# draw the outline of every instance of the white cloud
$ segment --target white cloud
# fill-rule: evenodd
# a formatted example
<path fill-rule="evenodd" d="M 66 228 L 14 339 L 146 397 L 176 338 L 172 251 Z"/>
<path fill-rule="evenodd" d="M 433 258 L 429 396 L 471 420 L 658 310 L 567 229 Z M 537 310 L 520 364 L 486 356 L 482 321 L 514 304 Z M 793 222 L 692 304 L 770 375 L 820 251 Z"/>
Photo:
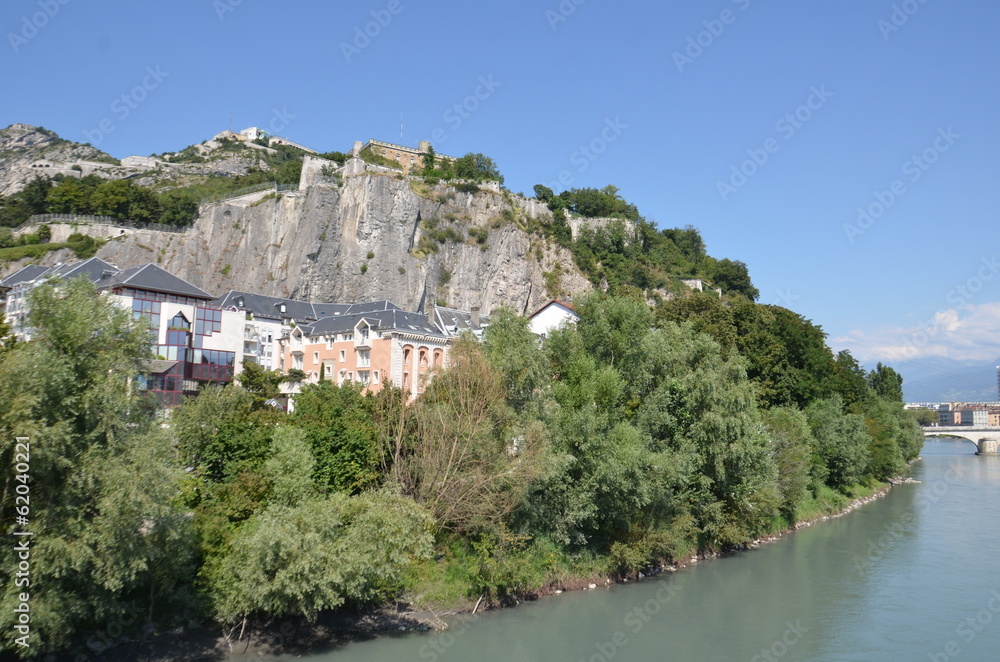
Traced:
<path fill-rule="evenodd" d="M 1000 302 L 968 305 L 935 313 L 933 317 L 922 323 L 908 327 L 888 326 L 867 330 L 859 329 L 831 339 L 834 350 L 849 349 L 854 357 L 863 362 L 884 361 L 899 361 L 932 357 L 941 357 L 964 361 L 971 360 L 991 361 L 1000 355 Z"/>

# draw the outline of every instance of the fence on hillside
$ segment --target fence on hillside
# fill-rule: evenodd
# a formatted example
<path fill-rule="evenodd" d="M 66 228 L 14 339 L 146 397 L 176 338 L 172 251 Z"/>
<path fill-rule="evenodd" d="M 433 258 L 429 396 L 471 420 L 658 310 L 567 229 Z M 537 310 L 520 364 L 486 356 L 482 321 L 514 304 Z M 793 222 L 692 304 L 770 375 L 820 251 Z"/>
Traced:
<path fill-rule="evenodd" d="M 104 216 L 100 216 L 76 214 L 37 214 L 30 217 L 28 221 L 13 229 L 15 233 L 32 225 L 56 223 L 73 224 L 105 224 L 123 228 L 178 233 L 186 231 L 189 226 L 183 226 L 144 222 Z"/>

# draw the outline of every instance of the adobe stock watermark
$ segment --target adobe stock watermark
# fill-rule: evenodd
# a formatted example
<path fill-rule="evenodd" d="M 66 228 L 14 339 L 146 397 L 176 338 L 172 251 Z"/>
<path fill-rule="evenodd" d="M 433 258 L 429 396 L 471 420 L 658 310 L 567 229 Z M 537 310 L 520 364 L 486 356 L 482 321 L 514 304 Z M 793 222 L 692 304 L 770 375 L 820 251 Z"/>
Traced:
<path fill-rule="evenodd" d="M 587 0 L 561 0 L 555 11 L 550 9 L 545 11 L 545 17 L 549 24 L 551 29 L 555 31 L 560 23 L 566 22 L 570 16 L 574 14 L 578 6 L 584 4 Z"/>
<path fill-rule="evenodd" d="M 119 122 L 126 120 L 139 105 L 146 100 L 150 92 L 158 88 L 164 79 L 169 77 L 170 73 L 162 71 L 160 65 L 146 67 L 146 74 L 137 85 L 114 99 L 110 106 L 110 110 L 115 116 Z M 96 147 L 103 141 L 104 137 L 114 132 L 117 126 L 113 118 L 106 116 L 100 120 L 96 128 L 83 131 L 88 143 Z"/>
<path fill-rule="evenodd" d="M 858 216 L 854 224 L 845 223 L 843 229 L 849 242 L 853 244 L 857 238 L 872 228 L 879 219 L 908 191 L 905 179 L 914 184 L 939 160 L 942 154 L 950 150 L 962 135 L 954 133 L 950 126 L 938 129 L 937 136 L 930 145 L 903 163 L 901 168 L 903 177 L 896 179 L 884 190 L 877 190 L 873 192 L 874 201 L 865 206 L 858 207 Z"/>
<path fill-rule="evenodd" d="M 243 2 L 243 0 L 213 0 L 212 6 L 218 17 L 220 22 L 225 20 L 226 14 L 235 11 L 236 7 L 240 6 Z"/>
<path fill-rule="evenodd" d="M 962 652 L 962 644 L 969 645 L 973 643 L 985 629 L 991 625 L 996 617 L 1000 612 L 1000 590 L 993 588 L 990 592 L 990 597 L 984 608 L 980 609 L 974 614 L 963 619 L 955 629 L 956 638 L 943 645 L 940 650 L 928 653 L 928 658 L 933 662 L 946 662 L 959 656 Z"/>
<path fill-rule="evenodd" d="M 681 51 L 675 51 L 672 55 L 673 61 L 679 72 L 683 73 L 686 66 L 694 63 L 709 48 L 720 38 L 728 26 L 734 24 L 738 16 L 734 10 L 726 8 L 722 11 L 717 18 L 708 19 L 701 22 L 705 29 L 687 38 L 686 47 Z M 733 4 L 737 5 L 740 11 L 744 11 L 750 7 L 752 0 L 731 0 Z"/>
<path fill-rule="evenodd" d="M 349 42 L 343 41 L 338 45 L 348 64 L 351 62 L 353 57 L 357 56 L 371 44 L 373 40 L 379 37 L 392 21 L 394 17 L 401 13 L 405 8 L 400 0 L 389 0 L 385 8 L 371 11 L 372 20 L 367 22 L 362 26 L 355 26 L 353 41 Z"/>
<path fill-rule="evenodd" d="M 492 73 L 487 75 L 478 77 L 477 84 L 472 93 L 467 96 L 460 102 L 454 104 L 443 113 L 442 119 L 451 131 L 456 131 L 480 108 L 481 104 L 491 97 L 497 88 L 501 87 L 502 83 L 495 80 Z M 430 140 L 435 146 L 445 144 L 449 136 L 448 131 L 441 127 L 437 127 L 430 133 Z"/>
<path fill-rule="evenodd" d="M 289 112 L 286 105 L 280 109 L 276 107 L 272 108 L 272 113 L 265 130 L 272 136 L 277 136 L 277 134 L 287 128 L 290 124 L 297 116 Z"/>
<path fill-rule="evenodd" d="M 976 271 L 963 282 L 950 289 L 945 300 L 951 305 L 957 308 L 971 302 L 996 275 L 1000 270 L 1000 262 L 994 254 L 989 257 L 982 257 Z M 900 339 L 900 344 L 904 346 L 906 354 L 912 357 L 919 355 L 919 349 L 928 345 L 941 331 L 945 319 L 939 312 L 930 320 L 916 325 L 917 330 L 912 332 Z"/>
<path fill-rule="evenodd" d="M 58 14 L 62 6 L 68 5 L 71 0 L 40 0 L 37 4 L 40 10 L 28 15 L 24 15 L 21 20 L 20 28 L 17 32 L 9 31 L 7 37 L 12 49 L 15 54 L 32 39 Z"/>
<path fill-rule="evenodd" d="M 569 159 L 571 164 L 575 166 L 577 173 L 582 173 L 606 151 L 610 145 L 617 141 L 629 126 L 622 121 L 619 115 L 614 118 L 605 118 L 604 125 L 595 137 L 572 152 Z M 568 169 L 563 169 L 558 175 L 556 180 L 547 184 L 551 188 L 568 188 L 574 181 L 573 173 Z"/>
<path fill-rule="evenodd" d="M 429 660 L 435 662 L 448 651 L 467 630 L 469 626 L 468 622 L 464 622 L 461 627 L 450 629 L 437 633 L 432 637 L 430 642 L 423 644 L 418 651 L 419 658 Z"/>
<path fill-rule="evenodd" d="M 801 619 L 797 619 L 794 624 L 790 621 L 786 621 L 784 633 L 769 646 L 750 658 L 750 662 L 773 662 L 787 655 L 794 646 L 802 640 L 804 634 L 809 632 L 809 629 L 801 624 Z"/>
<path fill-rule="evenodd" d="M 909 20 L 913 16 L 929 1 L 927 0 L 904 0 L 901 3 L 892 5 L 892 10 L 888 19 L 881 19 L 877 22 L 877 26 L 883 37 L 884 41 L 888 41 L 891 34 L 899 31 Z"/>
<path fill-rule="evenodd" d="M 640 633 L 666 605 L 674 598 L 678 591 L 667 578 L 658 582 L 658 588 L 653 597 L 626 613 L 623 619 L 623 624 L 627 630 L 621 629 L 615 631 L 608 640 L 595 642 L 594 646 L 595 652 L 586 659 L 578 657 L 578 662 L 608 662 L 616 658 L 621 649 L 630 643 L 629 633 L 634 637 Z"/>
<path fill-rule="evenodd" d="M 870 571 L 913 530 L 918 515 L 940 502 L 949 492 L 952 486 L 959 483 L 965 475 L 966 467 L 960 462 L 953 459 L 943 479 L 924 485 L 916 502 L 913 510 L 884 526 L 878 538 L 870 540 L 863 556 L 855 554 L 853 561 L 855 569 L 859 574 L 864 575 Z"/>
<path fill-rule="evenodd" d="M 761 147 L 753 147 L 746 150 L 748 158 L 738 165 L 731 166 L 729 180 L 717 180 L 716 184 L 717 190 L 724 202 L 746 185 L 751 178 L 780 150 L 781 145 L 776 137 L 766 138 Z M 803 104 L 786 114 L 775 123 L 774 129 L 784 141 L 791 140 L 818 111 L 825 106 L 834 93 L 828 90 L 825 84 L 811 86 L 809 95 Z"/>

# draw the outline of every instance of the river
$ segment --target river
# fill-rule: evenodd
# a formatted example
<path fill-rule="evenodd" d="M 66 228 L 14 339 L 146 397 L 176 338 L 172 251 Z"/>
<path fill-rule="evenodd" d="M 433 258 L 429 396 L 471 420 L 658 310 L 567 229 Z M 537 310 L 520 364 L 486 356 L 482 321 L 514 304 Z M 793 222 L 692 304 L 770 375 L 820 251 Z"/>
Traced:
<path fill-rule="evenodd" d="M 298 658 L 309 662 L 498 661 L 590 662 L 783 660 L 891 662 L 926 660 L 1000 661 L 1000 457 L 976 456 L 971 442 L 929 440 L 911 475 L 921 483 L 899 485 L 886 496 L 841 518 L 824 521 L 761 548 L 636 583 L 561 594 L 517 607 L 454 620 L 449 631 L 384 637 Z"/>

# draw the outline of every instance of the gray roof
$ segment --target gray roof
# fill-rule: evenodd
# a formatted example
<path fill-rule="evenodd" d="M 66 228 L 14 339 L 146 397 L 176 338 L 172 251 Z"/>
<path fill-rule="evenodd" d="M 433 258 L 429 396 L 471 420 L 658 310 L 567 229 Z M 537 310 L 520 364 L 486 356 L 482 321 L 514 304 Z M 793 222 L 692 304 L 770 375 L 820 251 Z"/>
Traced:
<path fill-rule="evenodd" d="M 19 284 L 24 282 L 28 282 L 33 280 L 48 270 L 49 267 L 38 265 L 29 265 L 20 269 L 15 273 L 0 281 L 0 288 L 10 289 Z"/>
<path fill-rule="evenodd" d="M 142 290 L 153 291 L 206 300 L 212 300 L 213 296 L 185 280 L 174 275 L 152 263 L 139 266 L 109 274 L 98 283 L 98 287 L 102 289 L 109 289 L 119 287 L 129 287 Z"/>
<path fill-rule="evenodd" d="M 469 330 L 478 335 L 489 323 L 489 315 L 479 315 L 479 324 L 474 324 L 472 319 L 473 315 L 471 311 L 465 311 L 438 306 L 434 308 L 434 315 L 436 323 L 445 334 L 451 336 L 456 336 L 465 330 Z"/>
<path fill-rule="evenodd" d="M 365 320 L 371 328 L 381 331 L 394 331 L 441 338 L 445 337 L 437 327 L 429 322 L 423 314 L 406 312 L 394 307 L 389 309 L 357 313 L 324 318 L 302 328 L 303 333 L 309 336 L 324 335 L 351 332 L 361 320 Z"/>
<path fill-rule="evenodd" d="M 269 296 L 233 290 L 212 302 L 222 308 L 234 307 L 239 310 L 248 311 L 256 317 L 275 320 L 289 318 L 300 324 L 306 324 L 318 320 L 363 312 L 370 312 L 392 310 L 399 310 L 398 306 L 387 300 L 354 304 L 324 303 L 309 302 L 286 298 Z M 281 305 L 285 305 L 285 312 L 281 313 Z"/>
<path fill-rule="evenodd" d="M 96 283 L 107 274 L 119 272 L 116 267 L 96 257 L 93 257 L 79 262 L 61 263 L 51 267 L 36 265 L 27 266 L 0 282 L 0 287 L 9 288 L 19 284 L 43 279 L 54 278 L 70 279 L 85 276 L 92 282 Z"/>

